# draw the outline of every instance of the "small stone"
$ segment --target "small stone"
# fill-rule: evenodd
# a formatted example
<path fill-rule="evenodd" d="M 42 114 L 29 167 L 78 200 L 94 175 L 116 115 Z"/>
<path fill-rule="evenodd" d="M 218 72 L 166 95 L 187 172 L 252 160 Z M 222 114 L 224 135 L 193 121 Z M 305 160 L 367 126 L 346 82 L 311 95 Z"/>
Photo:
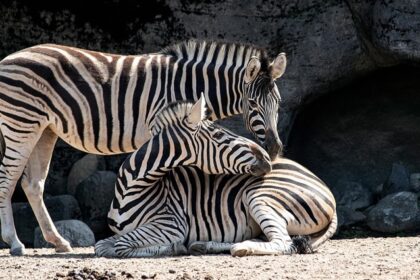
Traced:
<path fill-rule="evenodd" d="M 171 274 L 175 274 L 177 272 L 175 270 L 171 269 L 170 268 L 168 272 Z"/>
<path fill-rule="evenodd" d="M 63 278 L 67 276 L 66 275 L 60 272 L 57 272 L 56 274 L 56 278 L 57 277 Z"/>
<path fill-rule="evenodd" d="M 131 273 L 127 272 L 126 271 L 125 276 L 127 279 L 134 279 L 134 277 Z M 149 276 L 149 279 L 154 279 L 156 276 L 156 274 L 152 274 L 154 275 Z"/>

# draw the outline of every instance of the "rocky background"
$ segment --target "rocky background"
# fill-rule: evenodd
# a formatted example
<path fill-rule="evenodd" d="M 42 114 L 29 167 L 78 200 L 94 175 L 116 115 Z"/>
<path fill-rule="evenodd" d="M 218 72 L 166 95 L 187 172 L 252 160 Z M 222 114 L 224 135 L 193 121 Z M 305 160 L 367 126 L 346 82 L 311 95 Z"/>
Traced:
<path fill-rule="evenodd" d="M 137 54 L 156 51 L 168 45 L 190 38 L 223 40 L 250 43 L 266 48 L 272 57 L 279 52 L 287 52 L 288 67 L 284 76 L 278 83 L 284 101 L 280 113 L 280 132 L 286 145 L 286 155 L 300 162 L 312 170 L 328 184 L 336 195 L 340 219 L 340 230 L 374 230 L 370 234 L 415 234 L 420 232 L 419 194 L 420 190 L 420 79 L 420 2 L 413 0 L 326 0 L 276 1 L 252 0 L 248 1 L 236 0 L 219 1 L 211 0 L 167 0 L 147 1 L 123 0 L 57 1 L 53 3 L 25 0 L 16 1 L 2 0 L 0 4 L 0 59 L 13 52 L 38 43 L 58 43 L 108 52 Z M 113 191 L 115 173 L 126 155 L 107 157 L 86 155 L 59 141 L 56 148 L 45 190 L 46 204 L 59 229 L 77 245 L 88 245 L 110 234 L 107 228 L 105 217 Z M 18 187 L 14 196 L 14 212 L 18 234 L 25 244 L 31 246 L 44 246 L 37 224 L 22 192 Z M 240 133 L 246 135 L 240 117 L 222 122 Z"/>

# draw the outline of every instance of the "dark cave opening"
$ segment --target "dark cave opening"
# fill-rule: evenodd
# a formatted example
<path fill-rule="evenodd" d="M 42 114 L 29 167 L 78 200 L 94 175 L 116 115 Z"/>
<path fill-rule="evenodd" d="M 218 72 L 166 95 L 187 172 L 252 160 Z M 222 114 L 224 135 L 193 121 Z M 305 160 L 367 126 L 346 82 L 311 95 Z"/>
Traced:
<path fill-rule="evenodd" d="M 384 68 L 356 81 L 344 88 L 323 96 L 303 107 L 297 117 L 288 140 L 286 155 L 306 166 L 326 182 L 333 190 L 339 180 L 354 181 L 360 183 L 366 188 L 374 188 L 384 182 L 389 175 L 393 163 L 398 162 L 402 163 L 410 173 L 420 172 L 420 68 L 409 66 L 399 66 L 390 68 Z"/>

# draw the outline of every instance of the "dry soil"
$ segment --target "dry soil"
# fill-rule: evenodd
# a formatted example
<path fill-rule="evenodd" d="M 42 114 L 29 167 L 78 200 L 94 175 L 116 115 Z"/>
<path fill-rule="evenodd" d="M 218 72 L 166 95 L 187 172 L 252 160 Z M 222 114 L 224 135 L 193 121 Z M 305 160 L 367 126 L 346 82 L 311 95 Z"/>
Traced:
<path fill-rule="evenodd" d="M 321 247 L 316 253 L 307 255 L 244 257 L 240 258 L 224 255 L 190 256 L 144 259 L 114 259 L 96 258 L 93 253 L 93 248 L 76 248 L 73 253 L 63 254 L 57 254 L 51 249 L 27 249 L 27 255 L 23 257 L 13 257 L 9 255 L 8 250 L 0 250 L 0 279 L 173 279 L 311 279 L 420 279 L 420 236 L 412 237 L 370 238 L 330 240 Z"/>

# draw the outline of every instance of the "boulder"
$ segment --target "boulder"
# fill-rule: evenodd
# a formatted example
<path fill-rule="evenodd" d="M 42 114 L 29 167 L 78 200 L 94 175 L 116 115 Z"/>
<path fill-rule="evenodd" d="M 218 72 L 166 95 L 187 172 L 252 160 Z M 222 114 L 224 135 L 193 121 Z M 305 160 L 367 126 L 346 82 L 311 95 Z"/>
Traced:
<path fill-rule="evenodd" d="M 97 171 L 77 186 L 76 197 L 78 201 L 81 209 L 83 221 L 90 227 L 95 234 L 100 234 L 109 230 L 107 224 L 107 216 L 114 194 L 114 187 L 116 180 L 116 174 L 110 171 Z"/>
<path fill-rule="evenodd" d="M 106 156 L 104 157 L 106 164 L 106 170 L 112 171 L 113 172 L 118 173 L 119 169 L 120 168 L 122 164 L 128 156 L 130 154 L 119 154 L 121 155 L 116 155 Z"/>
<path fill-rule="evenodd" d="M 383 189 L 383 196 L 385 196 L 389 194 L 398 192 L 409 191 L 410 189 L 410 183 L 409 174 L 406 168 L 403 164 L 399 163 L 393 163 L 391 172 L 387 180 L 384 184 Z"/>
<path fill-rule="evenodd" d="M 417 195 L 411 192 L 399 192 L 397 193 L 393 193 L 385 197 L 376 204 L 369 212 L 367 216 L 367 225 L 373 230 L 381 232 L 392 233 L 408 230 L 420 229 L 420 224 L 417 223 L 420 215 Z"/>
<path fill-rule="evenodd" d="M 27 203 L 20 202 L 12 204 L 13 212 L 17 233 L 21 241 L 26 245 L 33 246 L 33 241 L 34 229 L 39 225 L 33 213 L 31 206 Z M 61 196 L 49 197 L 44 199 L 47 209 L 53 221 L 63 220 L 70 219 L 76 219 L 81 217 L 80 209 L 78 203 L 74 197 L 70 195 L 59 195 Z"/>
<path fill-rule="evenodd" d="M 341 180 L 334 186 L 334 190 L 333 192 L 338 206 L 345 208 L 354 210 L 363 209 L 369 206 L 373 203 L 373 196 L 372 192 L 368 189 L 363 187 L 360 183 L 349 181 Z"/>
<path fill-rule="evenodd" d="M 99 170 L 103 170 L 105 166 L 105 162 L 103 157 L 97 155 L 91 154 L 87 154 L 73 165 L 68 176 L 67 181 L 67 192 L 72 195 L 76 194 L 76 189 L 79 184 L 94 173 L 95 171 Z"/>
<path fill-rule="evenodd" d="M 93 233 L 87 225 L 81 221 L 77 220 L 63 220 L 61 221 L 54 222 L 58 232 L 62 235 L 62 237 L 69 241 L 72 247 L 84 247 L 93 246 L 95 243 L 95 238 Z M 34 230 L 33 243 L 35 248 L 52 247 L 52 245 L 46 242 L 39 227 Z"/>
<path fill-rule="evenodd" d="M 338 228 L 351 226 L 352 225 L 363 222 L 366 220 L 366 216 L 360 211 L 355 210 L 351 208 L 340 206 L 337 207 L 338 223 Z"/>

